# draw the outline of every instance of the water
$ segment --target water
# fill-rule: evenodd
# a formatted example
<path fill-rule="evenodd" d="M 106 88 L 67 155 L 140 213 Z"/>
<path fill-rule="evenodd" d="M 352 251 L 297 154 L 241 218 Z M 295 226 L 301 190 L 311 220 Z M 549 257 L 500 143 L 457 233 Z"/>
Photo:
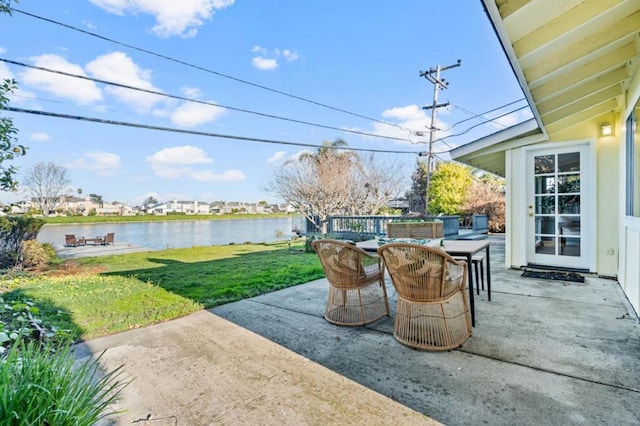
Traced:
<path fill-rule="evenodd" d="M 55 246 L 60 246 L 64 244 L 66 234 L 73 234 L 77 237 L 93 238 L 105 235 L 109 232 L 115 232 L 115 243 L 124 242 L 134 245 L 159 250 L 170 248 L 183 248 L 197 246 L 224 245 L 231 243 L 258 242 L 270 242 L 289 238 L 293 236 L 292 229 L 299 225 L 301 219 L 297 217 L 289 218 L 270 218 L 215 220 L 201 220 L 138 222 L 130 223 L 54 225 L 45 225 L 39 233 L 37 240 L 44 243 L 50 243 Z M 283 236 L 277 238 L 276 231 L 282 231 Z"/>

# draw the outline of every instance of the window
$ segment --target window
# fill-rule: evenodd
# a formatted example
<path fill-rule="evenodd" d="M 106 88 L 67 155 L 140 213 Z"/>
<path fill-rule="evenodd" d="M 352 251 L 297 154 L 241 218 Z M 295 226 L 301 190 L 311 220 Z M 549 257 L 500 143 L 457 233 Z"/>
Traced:
<path fill-rule="evenodd" d="M 640 129 L 637 122 L 640 118 L 640 98 L 636 104 L 626 122 L 626 212 L 627 216 L 640 217 Z"/>

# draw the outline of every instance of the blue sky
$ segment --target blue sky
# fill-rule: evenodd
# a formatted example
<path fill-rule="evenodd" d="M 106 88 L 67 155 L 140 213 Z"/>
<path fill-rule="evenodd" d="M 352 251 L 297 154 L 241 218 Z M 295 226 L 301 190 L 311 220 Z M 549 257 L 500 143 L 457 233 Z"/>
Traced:
<path fill-rule="evenodd" d="M 448 108 L 438 109 L 438 137 L 451 136 L 434 147 L 439 153 L 530 118 L 526 108 L 454 136 L 484 121 L 526 105 L 524 101 L 484 114 L 485 119 L 472 117 L 524 98 L 479 0 L 454 1 L 406 0 L 397 1 L 201 0 L 64 0 L 51 1 L 21 0 L 12 16 L 0 15 L 2 32 L 13 36 L 0 39 L 0 58 L 185 98 L 177 99 L 74 78 L 0 61 L 0 78 L 12 77 L 20 84 L 9 105 L 16 108 L 199 132 L 316 145 L 342 137 L 354 148 L 417 153 L 426 150 L 430 112 L 421 108 L 432 103 L 433 85 L 419 75 L 421 70 L 463 62 L 461 66 L 442 73 L 451 85 L 439 94 L 439 102 L 451 102 Z M 37 162 L 50 161 L 68 168 L 72 193 L 98 193 L 107 201 L 120 201 L 135 205 L 151 195 L 161 201 L 175 200 L 280 201 L 264 190 L 276 167 L 309 147 L 169 132 L 2 111 L 1 115 L 13 118 L 20 142 L 29 148 L 28 154 L 14 163 L 23 173 Z M 379 161 L 402 163 L 408 185 L 417 158 L 416 154 L 377 153 Z M 19 12 L 21 11 L 100 35 L 118 44 Z M 0 193 L 2 203 L 27 198 L 26 193 Z M 238 109 L 322 125 L 314 126 L 242 112 Z M 210 104 L 232 107 L 237 110 L 215 107 Z"/>

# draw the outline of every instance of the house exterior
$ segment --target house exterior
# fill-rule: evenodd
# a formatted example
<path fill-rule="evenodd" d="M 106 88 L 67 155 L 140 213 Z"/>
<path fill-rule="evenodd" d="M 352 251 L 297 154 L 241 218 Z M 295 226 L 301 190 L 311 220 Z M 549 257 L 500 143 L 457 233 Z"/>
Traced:
<path fill-rule="evenodd" d="M 640 118 L 640 0 L 481 0 L 533 113 L 533 119 L 457 148 L 450 153 L 453 159 L 506 177 L 506 267 L 533 265 L 581 270 L 617 279 L 636 311 L 640 311 L 640 128 L 637 123 Z"/>

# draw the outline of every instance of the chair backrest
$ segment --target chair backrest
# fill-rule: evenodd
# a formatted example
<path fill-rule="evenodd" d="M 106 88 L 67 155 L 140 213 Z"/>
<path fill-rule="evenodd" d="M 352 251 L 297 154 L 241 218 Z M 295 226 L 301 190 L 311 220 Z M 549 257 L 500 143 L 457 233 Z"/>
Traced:
<path fill-rule="evenodd" d="M 444 298 L 466 286 L 466 263 L 458 262 L 441 249 L 421 245 L 402 243 L 391 243 L 380 247 L 378 251 L 384 262 L 393 284 L 400 297 L 413 301 L 431 301 Z"/>
<path fill-rule="evenodd" d="M 113 243 L 114 241 L 114 233 L 107 233 L 105 237 L 105 243 Z"/>
<path fill-rule="evenodd" d="M 312 245 L 318 255 L 328 280 L 334 287 L 345 288 L 357 286 L 365 276 L 365 271 L 362 262 L 363 250 L 350 243 L 336 240 L 317 240 L 312 242 Z"/>

